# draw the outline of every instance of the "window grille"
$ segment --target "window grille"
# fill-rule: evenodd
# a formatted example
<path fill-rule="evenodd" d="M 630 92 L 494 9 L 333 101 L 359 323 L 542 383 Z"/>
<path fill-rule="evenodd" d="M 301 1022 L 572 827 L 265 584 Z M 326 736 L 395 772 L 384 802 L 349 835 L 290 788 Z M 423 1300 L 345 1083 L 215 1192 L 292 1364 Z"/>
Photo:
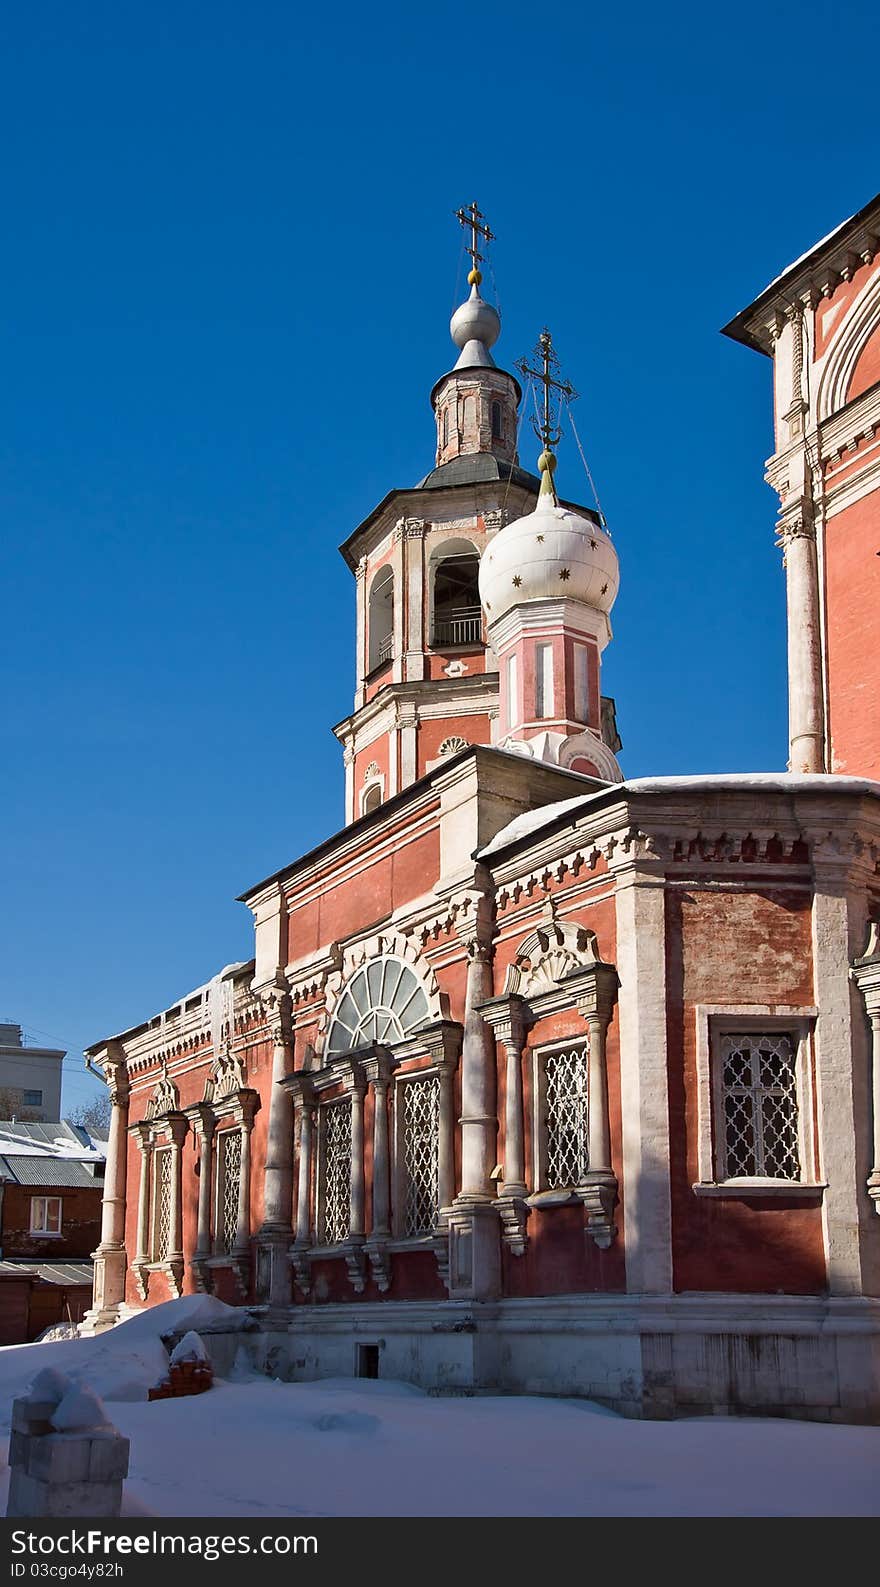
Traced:
<path fill-rule="evenodd" d="M 730 1033 L 721 1036 L 721 1057 L 724 1137 L 721 1168 L 722 1178 L 749 1177 L 798 1180 L 801 1172 L 798 1143 L 797 1046 L 790 1032 L 769 1033 Z"/>
<path fill-rule="evenodd" d="M 551 1053 L 545 1058 L 546 1146 L 546 1188 L 553 1189 L 578 1185 L 583 1181 L 589 1167 L 588 1144 L 588 1051 L 585 1045 L 575 1048 Z"/>
<path fill-rule="evenodd" d="M 241 1132 L 238 1127 L 222 1131 L 220 1138 L 221 1150 L 219 1155 L 218 1240 L 220 1254 L 227 1254 L 233 1250 L 236 1240 L 238 1221 L 239 1191 L 241 1172 Z"/>
<path fill-rule="evenodd" d="M 404 1189 L 403 1204 L 403 1230 L 405 1238 L 431 1233 L 437 1225 L 439 1211 L 438 1160 L 440 1080 L 437 1075 L 400 1082 L 398 1093 L 402 1100 Z"/>
<path fill-rule="evenodd" d="M 160 1262 L 167 1259 L 170 1248 L 171 1220 L 172 1153 L 170 1148 L 162 1148 L 154 1152 L 154 1222 L 153 1261 Z"/>
<path fill-rule="evenodd" d="M 347 1101 L 326 1106 L 322 1111 L 323 1141 L 323 1173 L 320 1244 L 336 1244 L 347 1240 L 350 1232 L 352 1142 L 351 1133 L 351 1103 Z"/>

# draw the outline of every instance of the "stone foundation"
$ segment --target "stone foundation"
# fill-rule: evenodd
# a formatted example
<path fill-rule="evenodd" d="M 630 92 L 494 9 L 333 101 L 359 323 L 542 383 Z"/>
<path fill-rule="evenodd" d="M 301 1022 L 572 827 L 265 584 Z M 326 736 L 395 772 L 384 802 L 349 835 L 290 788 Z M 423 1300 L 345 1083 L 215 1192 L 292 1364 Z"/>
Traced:
<path fill-rule="evenodd" d="M 227 1374 L 241 1348 L 257 1370 L 291 1381 L 313 1381 L 324 1377 L 366 1375 L 364 1346 L 378 1353 L 378 1376 L 412 1382 L 434 1394 L 521 1393 L 589 1398 L 631 1417 L 663 1418 L 712 1414 L 780 1416 L 851 1423 L 880 1422 L 880 1300 L 785 1297 L 699 1296 L 645 1297 L 578 1296 L 437 1305 L 411 1302 L 293 1307 L 286 1329 L 275 1322 L 248 1332 L 202 1329 L 216 1374 Z"/>

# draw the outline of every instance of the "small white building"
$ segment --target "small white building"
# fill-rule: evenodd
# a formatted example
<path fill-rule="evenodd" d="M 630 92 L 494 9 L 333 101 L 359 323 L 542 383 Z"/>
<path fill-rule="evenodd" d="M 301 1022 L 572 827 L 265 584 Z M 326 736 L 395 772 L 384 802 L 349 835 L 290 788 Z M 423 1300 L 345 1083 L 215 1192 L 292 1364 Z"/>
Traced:
<path fill-rule="evenodd" d="M 21 1024 L 0 1023 L 0 1102 L 14 1115 L 38 1122 L 52 1122 L 61 1119 L 62 1062 L 65 1056 L 64 1050 L 25 1045 Z"/>

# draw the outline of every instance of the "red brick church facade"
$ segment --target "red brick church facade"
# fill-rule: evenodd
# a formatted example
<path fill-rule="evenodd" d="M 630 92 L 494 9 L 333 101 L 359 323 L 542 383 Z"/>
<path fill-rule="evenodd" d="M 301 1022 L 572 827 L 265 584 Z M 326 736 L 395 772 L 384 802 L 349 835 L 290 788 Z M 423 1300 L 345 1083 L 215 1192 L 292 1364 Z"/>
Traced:
<path fill-rule="evenodd" d="M 354 713 L 337 727 L 346 769 L 346 828 L 243 895 L 255 921 L 255 954 L 144 1024 L 89 1049 L 111 1088 L 113 1118 L 91 1328 L 107 1327 L 132 1308 L 202 1289 L 252 1310 L 251 1349 L 277 1375 L 307 1377 L 367 1370 L 448 1391 L 510 1390 L 589 1395 L 634 1415 L 742 1408 L 851 1420 L 875 1417 L 880 1406 L 880 942 L 880 744 L 875 667 L 880 491 L 880 199 L 790 268 L 727 331 L 775 358 L 777 447 L 768 475 L 779 490 L 788 593 L 792 758 L 789 773 L 621 780 L 613 703 L 601 697 L 601 664 L 617 582 L 617 556 L 598 513 L 559 499 L 548 449 L 536 478 L 517 459 L 519 384 L 491 355 L 500 327 L 473 271 L 471 296 L 452 319 L 458 362 L 434 387 L 437 465 L 415 488 L 392 491 L 342 547 L 357 580 L 357 684 Z"/>

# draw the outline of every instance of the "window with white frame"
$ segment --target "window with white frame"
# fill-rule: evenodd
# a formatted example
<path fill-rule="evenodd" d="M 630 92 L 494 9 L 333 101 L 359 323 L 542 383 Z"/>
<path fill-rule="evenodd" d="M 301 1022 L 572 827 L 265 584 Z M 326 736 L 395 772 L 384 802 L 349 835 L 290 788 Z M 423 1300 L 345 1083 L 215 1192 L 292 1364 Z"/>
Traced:
<path fill-rule="evenodd" d="M 318 1231 L 320 1244 L 333 1245 L 346 1241 L 350 1231 L 352 1143 L 352 1115 L 351 1102 L 348 1098 L 343 1101 L 326 1104 L 321 1109 L 319 1210 Z"/>
<path fill-rule="evenodd" d="M 589 1168 L 589 1101 L 588 1090 L 589 1050 L 587 1041 L 577 1040 L 535 1054 L 535 1082 L 534 1093 L 536 1100 L 535 1138 L 535 1176 L 537 1188 L 543 1191 L 570 1189 L 583 1183 Z"/>
<path fill-rule="evenodd" d="M 242 1133 L 239 1127 L 230 1127 L 219 1132 L 217 1138 L 217 1169 L 215 1207 L 215 1223 L 217 1254 L 228 1254 L 233 1250 L 237 1234 L 242 1152 Z"/>
<path fill-rule="evenodd" d="M 438 1158 L 440 1093 L 440 1076 L 432 1073 L 399 1080 L 396 1089 L 399 1124 L 398 1149 L 400 1166 L 398 1222 L 403 1238 L 415 1238 L 434 1232 L 439 1214 Z"/>
<path fill-rule="evenodd" d="M 36 1235 L 47 1236 L 59 1236 L 62 1231 L 62 1198 L 58 1196 L 38 1196 L 31 1198 L 30 1211 L 30 1232 Z"/>
<path fill-rule="evenodd" d="M 159 1263 L 167 1259 L 170 1247 L 173 1162 L 171 1146 L 164 1146 L 155 1148 L 153 1155 L 152 1181 L 151 1249 L 150 1256 L 152 1262 Z"/>
<path fill-rule="evenodd" d="M 802 1175 L 799 1136 L 798 1040 L 795 1033 L 786 1029 L 722 1031 L 717 1034 L 716 1087 L 720 1104 L 717 1126 L 718 1167 L 720 1179 L 749 1178 L 801 1181 Z"/>
<path fill-rule="evenodd" d="M 813 1033 L 817 1012 L 816 1008 L 748 1005 L 696 1005 L 697 1137 L 698 1177 L 692 1188 L 699 1195 L 814 1193 L 821 1188 L 815 1133 Z"/>

